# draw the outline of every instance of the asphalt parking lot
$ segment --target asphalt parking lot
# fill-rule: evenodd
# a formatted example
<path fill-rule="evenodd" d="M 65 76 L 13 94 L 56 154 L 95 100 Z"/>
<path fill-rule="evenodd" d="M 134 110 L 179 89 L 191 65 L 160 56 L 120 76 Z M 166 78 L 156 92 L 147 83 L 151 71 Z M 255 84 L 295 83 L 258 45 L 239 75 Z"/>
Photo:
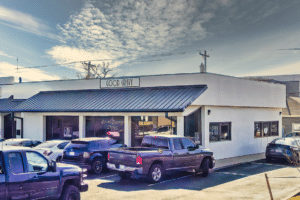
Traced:
<path fill-rule="evenodd" d="M 215 199 L 217 193 L 223 197 L 225 197 L 220 199 L 234 199 L 238 198 L 242 199 L 265 199 L 270 196 L 264 178 L 263 180 L 264 173 L 268 173 L 272 179 L 270 179 L 271 187 L 277 195 L 277 182 L 281 188 L 280 182 L 284 180 L 274 176 L 299 176 L 298 182 L 300 182 L 300 172 L 292 165 L 283 161 L 278 161 L 270 163 L 266 163 L 265 160 L 260 160 L 230 167 L 211 171 L 210 175 L 206 179 L 197 174 L 184 172 L 175 174 L 167 175 L 162 183 L 151 184 L 143 179 L 137 179 L 121 180 L 119 176 L 113 172 L 105 172 L 100 175 L 93 175 L 89 174 L 86 181 L 89 183 L 89 191 L 81 194 L 82 199 L 167 199 Z M 253 186 L 256 192 L 246 193 L 253 184 Z M 286 196 L 281 190 L 281 195 Z M 239 195 L 245 195 L 245 198 L 243 198 Z M 294 183 L 292 187 L 297 187 Z M 242 190 L 241 194 L 237 191 Z M 285 185 L 290 184 L 285 182 Z M 292 192 L 289 190 L 288 194 Z"/>

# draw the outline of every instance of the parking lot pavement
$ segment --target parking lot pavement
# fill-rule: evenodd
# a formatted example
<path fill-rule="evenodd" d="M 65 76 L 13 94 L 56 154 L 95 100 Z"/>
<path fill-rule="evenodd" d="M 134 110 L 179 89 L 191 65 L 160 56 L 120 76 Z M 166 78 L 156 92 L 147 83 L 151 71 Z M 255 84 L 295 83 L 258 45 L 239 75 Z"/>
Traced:
<path fill-rule="evenodd" d="M 186 173 L 188 172 L 168 175 L 165 177 L 165 181 L 154 184 L 149 184 L 145 179 L 139 179 L 121 180 L 119 176 L 113 172 L 107 172 L 100 175 L 89 175 L 87 181 L 89 184 L 89 191 L 81 194 L 82 199 L 99 199 L 100 197 L 104 199 L 189 199 L 270 199 L 268 190 L 264 174 L 268 174 L 271 187 L 273 193 L 274 199 L 281 199 L 289 195 L 294 192 L 295 194 L 300 188 L 300 172 L 291 164 L 279 162 L 266 163 L 264 159 L 254 162 L 246 163 L 226 168 L 211 171 L 211 174 L 206 178 L 201 177 L 200 174 Z"/>

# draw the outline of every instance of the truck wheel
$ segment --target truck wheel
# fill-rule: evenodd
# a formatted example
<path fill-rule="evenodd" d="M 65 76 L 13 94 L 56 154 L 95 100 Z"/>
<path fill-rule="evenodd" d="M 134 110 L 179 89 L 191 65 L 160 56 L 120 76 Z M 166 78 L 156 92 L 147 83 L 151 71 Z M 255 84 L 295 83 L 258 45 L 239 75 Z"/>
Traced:
<path fill-rule="evenodd" d="M 163 178 L 164 174 L 162 166 L 159 164 L 155 164 L 151 166 L 148 176 L 148 180 L 152 183 L 155 183 L 160 182 Z"/>
<path fill-rule="evenodd" d="M 203 177 L 207 177 L 209 174 L 209 159 L 207 158 L 203 160 L 201 164 L 201 169 L 202 173 L 201 176 Z"/>
<path fill-rule="evenodd" d="M 65 187 L 62 193 L 60 200 L 80 200 L 80 194 L 79 190 L 76 186 L 72 185 L 69 185 Z"/>
<path fill-rule="evenodd" d="M 131 176 L 131 174 L 127 172 L 119 172 L 119 177 L 120 175 L 121 179 L 126 180 L 130 178 Z"/>
<path fill-rule="evenodd" d="M 92 173 L 96 174 L 100 174 L 102 172 L 103 168 L 103 164 L 104 164 L 103 160 L 99 158 L 95 158 L 92 162 L 91 165 L 91 169 Z"/>

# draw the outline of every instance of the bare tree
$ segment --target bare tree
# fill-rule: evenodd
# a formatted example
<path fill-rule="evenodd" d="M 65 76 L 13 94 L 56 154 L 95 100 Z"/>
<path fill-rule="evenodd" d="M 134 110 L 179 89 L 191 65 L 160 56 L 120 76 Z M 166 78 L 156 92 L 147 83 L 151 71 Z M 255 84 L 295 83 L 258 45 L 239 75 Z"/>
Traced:
<path fill-rule="evenodd" d="M 103 62 L 101 66 L 101 64 L 95 65 L 89 64 L 91 63 L 82 62 L 83 68 L 86 72 L 86 73 L 84 76 L 82 73 L 78 73 L 76 74 L 79 79 L 83 79 L 98 78 L 106 78 L 109 76 L 114 77 L 118 74 L 109 74 L 113 71 L 114 71 L 110 66 L 109 62 Z"/>

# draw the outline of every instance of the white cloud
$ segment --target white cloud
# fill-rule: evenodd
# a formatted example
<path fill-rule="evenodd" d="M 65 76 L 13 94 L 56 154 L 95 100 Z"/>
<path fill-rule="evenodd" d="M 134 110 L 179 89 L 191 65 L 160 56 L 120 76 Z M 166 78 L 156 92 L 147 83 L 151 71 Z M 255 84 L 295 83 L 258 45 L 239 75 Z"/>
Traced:
<path fill-rule="evenodd" d="M 51 29 L 47 26 L 45 22 L 28 14 L 15 10 L 0 6 L 0 23 L 4 25 L 24 31 L 32 33 L 40 36 L 44 36 L 48 37 L 52 39 L 58 39 L 58 37 L 48 31 Z"/>
<path fill-rule="evenodd" d="M 43 71 L 39 69 L 27 69 L 21 66 L 19 66 L 19 74 L 17 71 L 17 66 L 6 62 L 0 62 L 0 72 L 1 76 L 5 77 L 6 76 L 22 77 L 22 80 L 25 81 L 35 81 L 54 80 L 60 80 L 61 78 L 61 77 L 54 75 L 50 75 Z"/>
<path fill-rule="evenodd" d="M 62 25 L 57 25 L 62 37 L 61 41 L 64 45 L 54 47 L 46 52 L 57 62 L 66 61 L 72 61 L 80 59 L 89 60 L 106 58 L 115 60 L 120 64 L 146 55 L 172 51 L 183 45 L 189 44 L 196 40 L 200 40 L 205 37 L 206 31 L 201 25 L 213 17 L 212 13 L 207 12 L 200 14 L 193 2 L 184 0 L 170 1 L 158 0 L 160 1 L 116 1 L 117 4 L 111 3 L 111 5 L 94 5 L 90 3 L 86 3 L 79 13 L 72 15 L 69 21 Z M 125 56 L 126 60 L 119 61 Z"/>
<path fill-rule="evenodd" d="M 3 56 L 11 58 L 15 58 L 15 57 L 8 55 L 1 51 L 0 52 L 0 56 Z"/>

